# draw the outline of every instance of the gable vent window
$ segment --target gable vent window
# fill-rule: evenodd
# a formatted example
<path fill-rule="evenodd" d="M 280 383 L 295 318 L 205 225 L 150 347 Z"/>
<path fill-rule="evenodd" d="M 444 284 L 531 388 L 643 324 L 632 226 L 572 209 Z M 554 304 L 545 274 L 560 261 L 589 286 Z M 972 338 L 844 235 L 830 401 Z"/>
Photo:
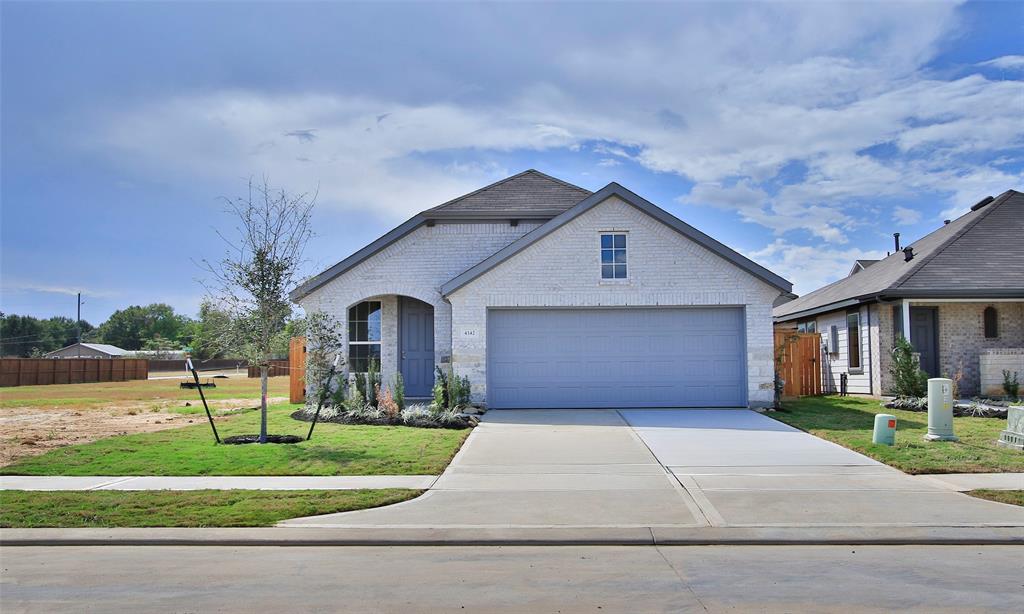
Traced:
<path fill-rule="evenodd" d="M 603 234 L 600 236 L 601 242 L 601 279 L 627 279 L 627 257 L 626 234 Z"/>
<path fill-rule="evenodd" d="M 984 334 L 985 338 L 998 338 L 998 313 L 995 307 L 990 306 L 984 309 L 983 316 Z"/>

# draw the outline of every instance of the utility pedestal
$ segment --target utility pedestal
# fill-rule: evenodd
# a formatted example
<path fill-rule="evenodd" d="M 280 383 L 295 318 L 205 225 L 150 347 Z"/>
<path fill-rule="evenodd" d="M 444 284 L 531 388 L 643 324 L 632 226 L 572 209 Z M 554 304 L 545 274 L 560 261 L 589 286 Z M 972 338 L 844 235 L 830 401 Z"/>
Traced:
<path fill-rule="evenodd" d="M 947 378 L 932 378 L 927 381 L 928 419 L 928 429 L 924 439 L 930 441 L 959 441 L 953 430 L 953 413 L 952 380 Z"/>

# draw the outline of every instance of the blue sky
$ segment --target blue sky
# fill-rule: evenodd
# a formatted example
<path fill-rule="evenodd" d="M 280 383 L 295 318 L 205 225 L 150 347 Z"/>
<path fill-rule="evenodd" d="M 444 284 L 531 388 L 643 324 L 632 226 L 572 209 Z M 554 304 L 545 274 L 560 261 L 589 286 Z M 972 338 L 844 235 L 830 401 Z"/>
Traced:
<path fill-rule="evenodd" d="M 74 315 L 74 292 L 85 293 L 83 317 L 97 324 L 121 306 L 161 301 L 193 314 L 203 294 L 197 261 L 224 252 L 213 228 L 230 228 L 219 197 L 242 195 L 249 176 L 267 176 L 272 184 L 297 192 L 318 190 L 317 235 L 308 249 L 310 274 L 348 255 L 417 211 L 530 167 L 595 190 L 614 179 L 794 282 L 800 294 L 845 274 L 855 258 L 884 256 L 895 230 L 914 240 L 984 197 L 1024 185 L 1024 3 L 559 4 L 37 3 L 2 3 L 0 310 L 10 313 Z"/>

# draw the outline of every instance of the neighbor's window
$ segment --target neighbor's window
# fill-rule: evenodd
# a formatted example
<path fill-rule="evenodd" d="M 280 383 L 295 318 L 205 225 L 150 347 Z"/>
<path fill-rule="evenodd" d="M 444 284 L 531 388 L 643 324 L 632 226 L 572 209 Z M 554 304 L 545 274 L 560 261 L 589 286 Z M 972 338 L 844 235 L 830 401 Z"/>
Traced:
<path fill-rule="evenodd" d="M 809 320 L 807 321 L 798 322 L 797 329 L 799 333 L 816 333 L 816 320 Z"/>
<path fill-rule="evenodd" d="M 626 234 L 601 234 L 601 279 L 626 279 L 627 275 Z"/>
<path fill-rule="evenodd" d="M 364 301 L 350 308 L 348 317 L 349 341 L 349 363 L 351 372 L 362 373 L 367 372 L 371 359 L 379 365 L 381 353 L 381 303 L 377 301 Z"/>
<path fill-rule="evenodd" d="M 984 335 L 987 338 L 998 338 L 998 313 L 995 307 L 989 306 L 983 311 Z"/>
<path fill-rule="evenodd" d="M 859 312 L 852 312 L 847 314 L 848 342 L 848 368 L 853 369 L 861 368 L 861 348 L 859 336 L 859 332 L 860 316 Z"/>

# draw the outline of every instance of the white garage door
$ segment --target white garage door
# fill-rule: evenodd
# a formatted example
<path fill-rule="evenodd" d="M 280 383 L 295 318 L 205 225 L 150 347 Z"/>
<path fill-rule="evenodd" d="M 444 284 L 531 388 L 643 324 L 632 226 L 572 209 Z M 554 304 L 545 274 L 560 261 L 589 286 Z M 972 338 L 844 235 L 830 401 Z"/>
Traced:
<path fill-rule="evenodd" d="M 546 309 L 495 309 L 488 312 L 487 349 L 488 405 L 493 408 L 607 408 L 630 407 L 731 407 L 746 406 L 745 338 L 742 308 L 700 308 Z"/>

